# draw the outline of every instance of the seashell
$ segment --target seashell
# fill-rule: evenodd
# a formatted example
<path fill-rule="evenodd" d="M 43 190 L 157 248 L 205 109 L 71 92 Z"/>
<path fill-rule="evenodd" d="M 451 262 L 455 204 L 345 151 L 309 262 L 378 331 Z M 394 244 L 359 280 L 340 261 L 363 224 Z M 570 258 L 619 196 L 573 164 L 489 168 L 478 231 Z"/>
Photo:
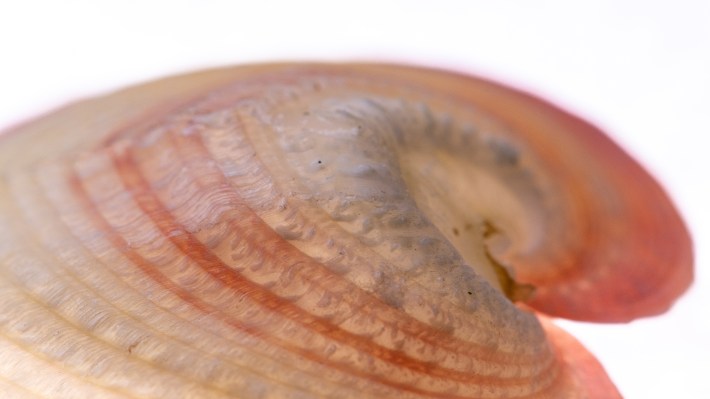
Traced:
<path fill-rule="evenodd" d="M 688 232 L 664 191 L 638 164 L 595 127 L 531 95 L 478 78 L 442 71 L 390 65 L 273 64 L 237 67 L 168 78 L 69 106 L 0 136 L 0 388 L 5 397 L 104 398 L 610 398 L 620 396 L 599 363 L 577 341 L 553 325 L 547 316 L 617 322 L 664 312 L 692 280 L 692 254 Z"/>

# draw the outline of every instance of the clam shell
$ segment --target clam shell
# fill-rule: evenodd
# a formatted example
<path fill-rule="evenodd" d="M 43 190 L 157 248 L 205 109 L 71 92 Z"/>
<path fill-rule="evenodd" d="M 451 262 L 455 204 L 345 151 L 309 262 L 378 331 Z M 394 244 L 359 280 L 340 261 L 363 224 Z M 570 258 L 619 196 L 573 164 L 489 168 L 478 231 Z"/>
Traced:
<path fill-rule="evenodd" d="M 354 398 L 608 398 L 620 396 L 596 360 L 583 347 L 539 313 L 593 321 L 623 321 L 664 311 L 692 280 L 689 234 L 665 193 L 643 169 L 595 127 L 533 96 L 481 79 L 448 72 L 391 65 L 272 64 L 216 70 L 165 79 L 69 106 L 0 136 L 0 387 L 9 397 Z"/>

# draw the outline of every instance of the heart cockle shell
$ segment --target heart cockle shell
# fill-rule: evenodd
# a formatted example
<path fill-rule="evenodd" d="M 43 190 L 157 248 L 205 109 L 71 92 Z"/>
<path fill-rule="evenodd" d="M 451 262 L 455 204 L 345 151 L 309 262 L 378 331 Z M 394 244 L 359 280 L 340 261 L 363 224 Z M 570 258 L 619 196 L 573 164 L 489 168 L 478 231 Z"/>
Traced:
<path fill-rule="evenodd" d="M 0 136 L 0 388 L 11 397 L 374 398 L 610 398 L 620 396 L 597 361 L 579 343 L 536 312 L 582 320 L 624 321 L 665 311 L 692 279 L 691 239 L 670 201 L 654 180 L 598 129 L 530 95 L 479 79 L 446 72 L 400 66 L 276 64 L 224 69 L 165 79 L 67 107 Z"/>

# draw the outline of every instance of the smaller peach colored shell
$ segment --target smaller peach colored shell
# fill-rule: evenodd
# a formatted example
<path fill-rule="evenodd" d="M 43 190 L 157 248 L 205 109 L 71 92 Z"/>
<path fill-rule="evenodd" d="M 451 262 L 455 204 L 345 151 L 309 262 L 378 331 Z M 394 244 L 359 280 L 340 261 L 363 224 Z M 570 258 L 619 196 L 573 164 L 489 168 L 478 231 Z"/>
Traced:
<path fill-rule="evenodd" d="M 0 389 L 6 397 L 87 398 L 612 398 L 620 396 L 598 362 L 579 343 L 534 311 L 581 320 L 623 321 L 664 311 L 693 279 L 689 235 L 665 193 L 634 161 L 596 128 L 532 96 L 484 80 L 443 71 L 391 65 L 272 64 L 214 70 L 161 80 L 70 106 L 0 136 Z"/>

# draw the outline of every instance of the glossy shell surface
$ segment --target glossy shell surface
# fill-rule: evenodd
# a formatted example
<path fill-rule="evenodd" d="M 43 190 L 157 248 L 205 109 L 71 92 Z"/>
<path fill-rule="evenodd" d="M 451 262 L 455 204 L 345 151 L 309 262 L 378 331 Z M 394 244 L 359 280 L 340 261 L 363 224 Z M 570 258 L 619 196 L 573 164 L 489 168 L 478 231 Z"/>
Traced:
<path fill-rule="evenodd" d="M 390 65 L 273 64 L 215 70 L 161 80 L 69 106 L 0 136 L 0 386 L 10 397 L 267 398 L 613 398 L 619 395 L 596 360 L 579 343 L 536 312 L 582 320 L 623 321 L 664 311 L 692 280 L 690 240 L 683 224 L 663 190 L 641 167 L 593 126 L 537 98 L 482 79 L 442 71 Z"/>

